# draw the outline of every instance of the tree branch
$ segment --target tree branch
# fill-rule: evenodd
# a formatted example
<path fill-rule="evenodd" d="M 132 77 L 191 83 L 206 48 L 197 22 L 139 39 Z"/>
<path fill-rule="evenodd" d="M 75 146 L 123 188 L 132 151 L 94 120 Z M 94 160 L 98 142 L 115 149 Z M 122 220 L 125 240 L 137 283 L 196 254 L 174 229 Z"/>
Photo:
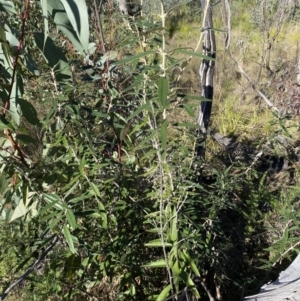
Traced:
<path fill-rule="evenodd" d="M 28 275 L 34 271 L 43 260 L 53 247 L 54 247 L 58 240 L 58 236 L 55 236 L 51 243 L 41 255 L 38 260 L 36 260 L 34 264 L 20 277 L 4 291 L 0 297 L 0 301 L 3 301 L 14 288 L 19 284 L 25 280 Z"/>

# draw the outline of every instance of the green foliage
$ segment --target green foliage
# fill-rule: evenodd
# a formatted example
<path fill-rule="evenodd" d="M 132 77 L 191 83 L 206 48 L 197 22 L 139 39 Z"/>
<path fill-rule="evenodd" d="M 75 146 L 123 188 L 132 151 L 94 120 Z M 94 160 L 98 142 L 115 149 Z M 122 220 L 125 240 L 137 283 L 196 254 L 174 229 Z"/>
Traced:
<path fill-rule="evenodd" d="M 190 56 L 209 59 L 189 48 L 167 50 L 166 21 L 173 16 L 183 18 L 195 3 L 177 7 L 178 11 L 172 15 L 172 3 L 165 1 L 167 12 L 159 5 L 159 18 L 142 13 L 125 20 L 106 3 L 100 15 L 103 26 L 99 25 L 94 6 L 92 15 L 87 8 L 86 1 L 66 1 L 44 0 L 27 6 L 30 1 L 23 3 L 0 1 L 0 8 L 3 20 L 0 26 L 1 47 L 0 59 L 3 78 L 0 83 L 4 109 L 0 124 L 5 131 L 1 138 L 0 187 L 2 220 L 5 224 L 0 233 L 1 244 L 7 245 L 7 253 L 2 255 L 0 267 L 3 292 L 16 277 L 20 277 L 46 249 L 55 236 L 60 239 L 49 255 L 39 276 L 38 271 L 27 279 L 24 292 L 15 297 L 20 300 L 89 300 L 95 296 L 100 300 L 164 300 L 180 294 L 185 289 L 192 298 L 205 298 L 206 292 L 200 283 L 205 279 L 211 292 L 218 287 L 229 295 L 233 284 L 238 288 L 236 293 L 231 293 L 232 300 L 238 298 L 246 283 L 258 283 L 257 279 L 251 280 L 259 260 L 275 250 L 262 251 L 269 243 L 253 249 L 248 262 L 243 262 L 244 250 L 251 247 L 251 238 L 263 224 L 263 215 L 258 209 L 261 201 L 274 204 L 274 195 L 264 188 L 266 174 L 257 172 L 246 173 L 242 164 L 240 172 L 236 172 L 236 166 L 220 168 L 208 167 L 214 182 L 208 183 L 191 168 L 194 158 L 194 121 L 174 122 L 170 117 L 180 109 L 193 118 L 201 97 L 188 95 L 175 102 L 178 83 L 172 74 L 175 68 L 182 70 L 187 66 Z M 278 259 L 293 243 L 298 229 L 285 227 L 280 243 L 280 247 L 274 257 Z M 104 32 L 106 53 L 99 45 L 100 29 Z M 233 133 L 238 125 L 238 121 L 233 124 L 224 121 Z"/>

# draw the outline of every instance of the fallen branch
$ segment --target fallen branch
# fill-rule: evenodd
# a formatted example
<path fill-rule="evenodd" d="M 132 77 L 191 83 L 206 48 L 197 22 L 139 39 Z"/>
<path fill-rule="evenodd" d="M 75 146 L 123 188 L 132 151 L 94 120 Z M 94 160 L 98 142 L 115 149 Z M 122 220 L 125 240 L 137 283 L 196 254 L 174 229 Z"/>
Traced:
<path fill-rule="evenodd" d="M 0 297 L 0 301 L 3 301 L 14 288 L 25 280 L 27 276 L 35 270 L 43 260 L 46 256 L 51 250 L 54 247 L 58 240 L 58 238 L 59 237 L 55 236 L 51 243 L 41 255 L 38 260 L 36 260 L 34 264 L 20 277 L 4 291 Z"/>

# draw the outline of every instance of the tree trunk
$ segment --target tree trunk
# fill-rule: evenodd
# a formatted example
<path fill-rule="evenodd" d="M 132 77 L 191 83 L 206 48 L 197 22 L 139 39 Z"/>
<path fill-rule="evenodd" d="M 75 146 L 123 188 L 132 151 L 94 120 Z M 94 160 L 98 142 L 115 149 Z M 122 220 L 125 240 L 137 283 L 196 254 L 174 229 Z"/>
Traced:
<path fill-rule="evenodd" d="M 201 96 L 206 99 L 206 101 L 202 101 L 200 106 L 200 110 L 198 118 L 198 127 L 195 154 L 198 159 L 204 158 L 205 150 L 205 143 L 207 135 L 207 132 L 211 114 L 213 95 L 213 81 L 214 69 L 216 54 L 216 46 L 215 35 L 213 30 L 212 11 L 209 0 L 200 0 L 202 8 L 203 14 L 203 18 L 205 18 L 204 27 L 202 30 L 204 33 L 202 50 L 202 54 L 212 59 L 202 59 L 199 71 L 200 78 L 201 92 Z"/>
<path fill-rule="evenodd" d="M 117 0 L 118 4 L 119 4 L 119 8 L 122 13 L 126 15 L 128 15 L 128 5 L 127 0 Z"/>

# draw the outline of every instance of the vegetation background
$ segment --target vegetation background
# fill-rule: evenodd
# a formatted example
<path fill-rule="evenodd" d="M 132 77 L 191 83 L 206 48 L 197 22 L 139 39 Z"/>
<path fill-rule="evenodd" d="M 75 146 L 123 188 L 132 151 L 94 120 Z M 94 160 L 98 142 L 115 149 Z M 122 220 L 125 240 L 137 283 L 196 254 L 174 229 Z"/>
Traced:
<path fill-rule="evenodd" d="M 200 101 L 199 67 L 203 58 L 199 45 L 203 19 L 200 1 L 153 1 L 134 3 L 129 15 L 122 15 L 113 1 L 70 0 L 12 1 L 0 0 L 0 64 L 1 70 L 0 93 L 3 104 L 0 126 L 4 132 L 0 138 L 0 177 L 1 225 L 0 281 L 3 292 L 0 299 L 13 300 L 186 300 L 235 300 L 256 293 L 262 284 L 275 279 L 297 254 L 299 242 L 299 123 L 300 83 L 296 81 L 300 66 L 300 1 L 265 0 L 231 1 L 231 56 L 225 48 L 228 14 L 222 1 L 211 1 L 217 45 L 213 109 L 210 128 L 236 142 L 245 151 L 238 155 L 215 139 L 207 138 L 205 162 L 200 161 L 201 171 L 193 169 L 196 121 Z M 271 110 L 257 93 L 259 89 L 278 110 Z"/>

